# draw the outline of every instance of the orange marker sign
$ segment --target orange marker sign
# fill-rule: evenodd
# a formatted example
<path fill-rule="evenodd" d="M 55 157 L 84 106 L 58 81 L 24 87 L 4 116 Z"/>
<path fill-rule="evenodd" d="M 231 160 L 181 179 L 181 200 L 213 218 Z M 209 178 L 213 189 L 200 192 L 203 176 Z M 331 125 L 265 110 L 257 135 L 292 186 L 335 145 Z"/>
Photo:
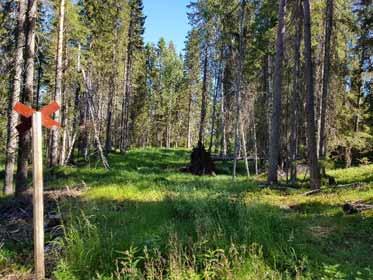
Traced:
<path fill-rule="evenodd" d="M 31 120 L 32 116 L 36 111 L 32 108 L 23 104 L 19 102 L 15 105 L 14 110 L 22 116 L 24 117 L 22 123 L 17 126 L 17 130 L 21 133 L 25 132 L 31 128 Z M 42 122 L 43 126 L 50 129 L 54 126 L 56 127 L 60 127 L 60 124 L 56 121 L 51 118 L 52 114 L 60 109 L 60 107 L 57 102 L 54 102 L 50 104 L 43 107 L 40 111 L 42 115 Z"/>
<path fill-rule="evenodd" d="M 33 218 L 34 246 L 35 279 L 40 280 L 45 279 L 45 267 L 44 244 L 44 213 L 43 190 L 43 163 L 42 140 L 43 140 L 42 133 L 42 125 L 47 128 L 60 127 L 60 124 L 51 118 L 51 115 L 61 108 L 56 101 L 44 107 L 38 112 L 30 107 L 18 102 L 13 109 L 22 116 L 22 121 L 16 128 L 20 133 L 24 133 L 32 127 L 32 148 L 33 170 Z"/>

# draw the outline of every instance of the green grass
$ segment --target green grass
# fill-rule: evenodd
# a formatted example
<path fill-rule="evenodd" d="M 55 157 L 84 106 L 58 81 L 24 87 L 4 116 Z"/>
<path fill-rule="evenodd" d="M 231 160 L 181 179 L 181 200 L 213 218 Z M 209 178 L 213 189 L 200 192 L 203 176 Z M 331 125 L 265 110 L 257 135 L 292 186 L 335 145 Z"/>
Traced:
<path fill-rule="evenodd" d="M 373 279 L 373 212 L 348 216 L 343 214 L 341 205 L 348 201 L 373 199 L 373 165 L 345 170 L 334 170 L 327 173 L 336 177 L 339 184 L 357 181 L 369 184 L 357 190 L 346 189 L 328 191 L 309 197 L 302 195 L 306 189 L 283 191 L 258 188 L 254 177 L 248 181 L 240 165 L 241 175 L 234 183 L 229 175 L 230 165 L 220 165 L 218 177 L 198 177 L 178 172 L 179 168 L 187 164 L 189 152 L 185 150 L 171 150 L 149 149 L 131 151 L 125 155 L 114 154 L 110 155 L 111 171 L 105 171 L 101 168 L 75 167 L 61 168 L 46 176 L 46 188 L 53 189 L 75 185 L 84 180 L 90 188 L 82 198 L 64 202 L 62 208 L 65 219 L 65 237 L 59 241 L 64 247 L 63 254 L 59 258 L 53 273 L 54 279 L 255 279 Z M 17 250 L 5 245 L 0 251 L 0 269 L 3 258 L 17 264 Z M 31 265 L 26 263 L 26 270 Z"/>

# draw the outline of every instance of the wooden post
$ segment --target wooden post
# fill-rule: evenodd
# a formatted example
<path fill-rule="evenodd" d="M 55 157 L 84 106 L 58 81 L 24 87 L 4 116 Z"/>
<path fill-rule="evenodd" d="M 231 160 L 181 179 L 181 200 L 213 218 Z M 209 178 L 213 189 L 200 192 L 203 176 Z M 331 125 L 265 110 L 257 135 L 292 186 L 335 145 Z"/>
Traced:
<path fill-rule="evenodd" d="M 38 112 L 34 112 L 32 119 L 32 144 L 33 172 L 33 213 L 34 235 L 34 252 L 35 270 L 35 274 L 36 280 L 43 280 L 45 277 L 44 252 L 44 216 L 43 193 L 43 174 L 42 151 L 42 113 Z"/>

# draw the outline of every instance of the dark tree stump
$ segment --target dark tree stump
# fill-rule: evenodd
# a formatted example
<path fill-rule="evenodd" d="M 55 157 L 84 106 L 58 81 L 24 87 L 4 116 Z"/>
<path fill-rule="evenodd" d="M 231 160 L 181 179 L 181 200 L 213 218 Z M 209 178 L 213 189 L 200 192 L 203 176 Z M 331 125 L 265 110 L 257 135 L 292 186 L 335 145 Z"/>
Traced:
<path fill-rule="evenodd" d="M 190 172 L 195 175 L 215 175 L 215 166 L 210 153 L 205 149 L 204 145 L 200 142 L 199 141 L 197 147 L 193 148 L 193 150 L 191 156 L 191 162 L 189 168 L 189 172 Z"/>

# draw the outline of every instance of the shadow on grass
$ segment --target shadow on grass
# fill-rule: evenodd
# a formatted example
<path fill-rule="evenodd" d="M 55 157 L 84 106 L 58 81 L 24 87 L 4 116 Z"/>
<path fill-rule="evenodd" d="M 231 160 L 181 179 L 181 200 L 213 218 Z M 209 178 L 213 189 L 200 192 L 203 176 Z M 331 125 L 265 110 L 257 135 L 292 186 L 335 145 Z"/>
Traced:
<path fill-rule="evenodd" d="M 143 195 L 148 190 L 155 190 L 166 193 L 166 197 L 151 199 L 126 199 L 125 196 L 117 198 L 94 197 L 72 200 L 63 205 L 67 227 L 65 260 L 79 279 L 92 279 L 96 277 L 96 272 L 108 275 L 116 269 L 116 260 L 133 246 L 139 248 L 138 254 L 142 256 L 144 247 L 159 249 L 161 257 L 167 261 L 171 258 L 170 243 L 177 235 L 177 245 L 181 247 L 185 255 L 199 260 L 196 266 L 200 271 L 205 264 L 206 255 L 217 249 L 228 251 L 233 242 L 239 247 L 257 244 L 263 248 L 263 259 L 272 269 L 289 273 L 293 278 L 299 268 L 304 274 L 308 273 L 315 279 L 319 279 L 328 273 L 329 279 L 337 279 L 337 272 L 351 279 L 361 272 L 361 279 L 369 279 L 371 266 L 373 217 L 345 216 L 336 210 L 336 205 L 325 203 L 310 202 L 298 204 L 295 209 L 285 210 L 278 207 L 257 202 L 246 204 L 241 201 L 241 195 L 250 192 L 258 195 L 263 190 L 255 186 L 255 182 L 240 179 L 233 183 L 229 176 L 207 177 L 199 177 L 179 172 L 179 168 L 186 165 L 189 160 L 189 150 L 158 150 L 132 150 L 124 156 L 114 153 L 110 155 L 111 170 L 107 171 L 101 168 L 75 167 L 59 168 L 46 173 L 45 179 L 47 188 L 60 188 L 66 185 L 73 186 L 83 181 L 92 188 L 110 192 L 112 186 L 125 193 L 128 188 L 133 187 Z M 5 245 L 7 250 L 16 254 L 20 248 Z M 227 169 L 225 174 L 230 175 L 230 167 L 223 167 Z M 240 165 L 240 173 L 245 169 Z M 281 195 L 290 194 L 281 191 Z M 330 267 L 330 271 L 325 271 L 326 267 Z"/>
<path fill-rule="evenodd" d="M 121 253 L 133 247 L 139 248 L 138 255 L 142 256 L 144 248 L 160 250 L 165 261 L 172 257 L 183 259 L 185 256 L 170 256 L 170 240 L 177 238 L 177 247 L 191 259 L 201 258 L 196 267 L 202 270 L 204 257 L 212 250 L 221 249 L 227 252 L 233 243 L 238 248 L 257 244 L 263 248 L 263 257 L 266 264 L 273 269 L 294 276 L 301 269 L 303 273 L 317 279 L 327 275 L 333 278 L 343 274 L 348 280 L 361 274 L 362 279 L 369 279 L 372 275 L 371 255 L 373 240 L 371 233 L 373 218 L 363 218 L 359 216 L 345 216 L 338 213 L 331 216 L 316 217 L 312 215 L 289 214 L 287 211 L 271 205 L 260 203 L 248 205 L 227 196 L 205 199 L 192 199 L 187 197 L 171 195 L 160 201 L 149 201 L 97 199 L 90 201 L 75 201 L 74 205 L 66 206 L 71 210 L 70 225 L 75 231 L 68 233 L 67 252 L 67 261 L 80 279 L 89 279 L 97 273 L 108 275 L 115 270 L 115 259 L 120 258 Z M 326 205 L 302 204 L 304 210 L 316 206 L 315 212 L 335 207 Z M 84 209 L 84 214 L 78 210 L 77 205 Z M 336 272 L 328 270 L 332 267 Z"/>

